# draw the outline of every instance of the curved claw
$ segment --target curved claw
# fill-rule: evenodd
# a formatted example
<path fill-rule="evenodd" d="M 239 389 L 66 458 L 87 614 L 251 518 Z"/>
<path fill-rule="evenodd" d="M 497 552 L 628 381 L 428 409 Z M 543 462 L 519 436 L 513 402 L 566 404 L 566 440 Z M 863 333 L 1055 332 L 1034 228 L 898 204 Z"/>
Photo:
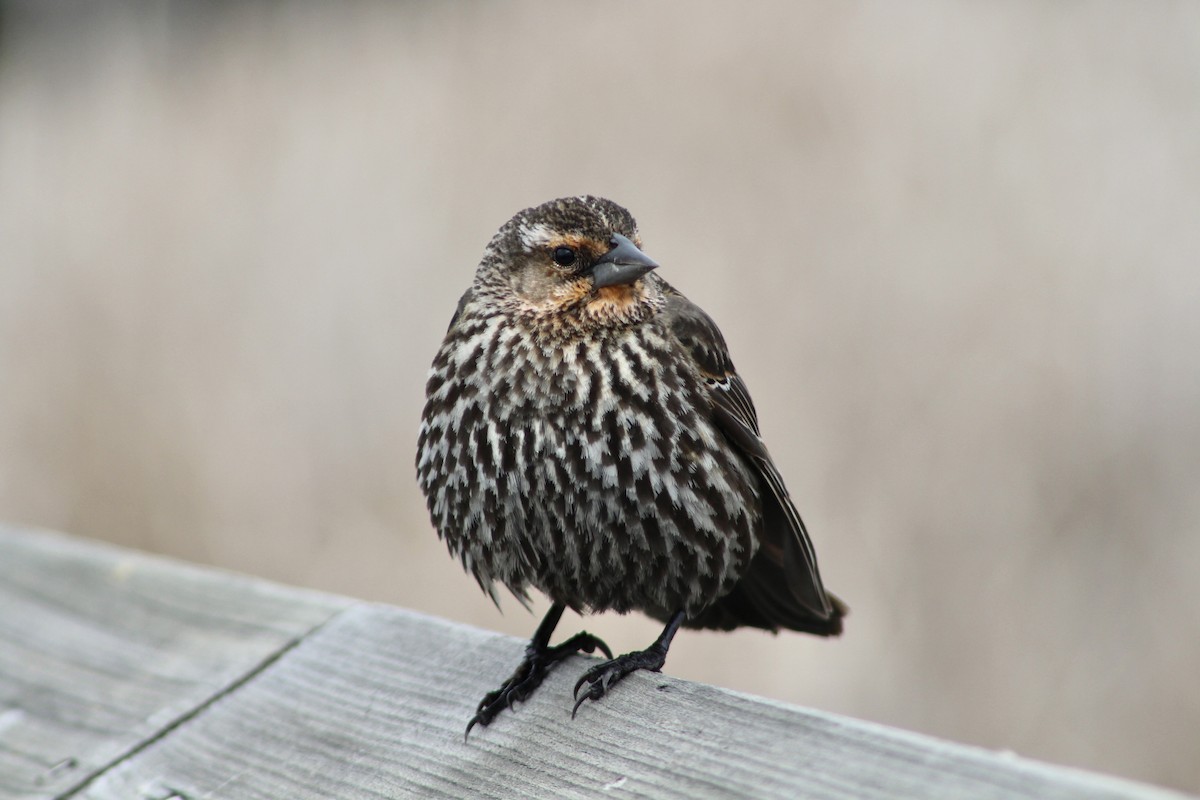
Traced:
<path fill-rule="evenodd" d="M 593 668 L 584 673 L 582 677 L 576 683 L 573 690 L 573 698 L 578 699 L 581 687 L 586 683 L 591 684 L 595 682 L 592 679 L 596 668 Z"/>
<path fill-rule="evenodd" d="M 468 724 L 464 733 L 464 744 L 469 740 L 469 734 L 474 726 L 480 721 L 478 714 L 470 720 Z"/>
<path fill-rule="evenodd" d="M 580 706 L 587 700 L 598 700 L 605 695 L 610 688 L 636 668 L 631 669 L 623 660 L 629 657 L 624 656 L 620 659 L 613 659 L 598 665 L 588 670 L 577 682 L 573 691 L 573 697 L 576 701 L 572 710 L 572 718 L 574 719 Z M 580 696 L 580 691 L 586 684 L 588 688 Z"/>
<path fill-rule="evenodd" d="M 541 682 L 545 672 L 545 666 L 538 663 L 528 661 L 523 663 L 516 672 L 497 689 L 485 695 L 479 704 L 464 733 L 464 743 L 468 739 L 470 731 L 477 724 L 485 727 L 505 708 L 511 710 L 517 702 L 527 699 Z"/>
<path fill-rule="evenodd" d="M 571 716 L 573 720 L 576 718 L 577 712 L 582 704 L 589 699 L 597 699 L 591 697 L 591 691 L 582 697 L 577 699 L 573 707 Z"/>
<path fill-rule="evenodd" d="M 612 652 L 605 642 L 597 638 L 593 637 L 595 647 L 587 650 L 588 653 L 592 653 L 597 648 L 603 653 L 608 660 L 612 660 L 614 656 Z"/>

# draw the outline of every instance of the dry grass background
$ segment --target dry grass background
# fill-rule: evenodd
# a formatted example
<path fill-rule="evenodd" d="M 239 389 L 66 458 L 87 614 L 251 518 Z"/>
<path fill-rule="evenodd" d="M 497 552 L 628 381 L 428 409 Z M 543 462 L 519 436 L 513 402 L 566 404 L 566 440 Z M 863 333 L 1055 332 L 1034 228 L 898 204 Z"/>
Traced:
<path fill-rule="evenodd" d="M 567 193 L 603 193 L 632 208 L 663 274 L 719 319 L 758 403 L 769 443 L 814 534 L 828 583 L 853 605 L 845 638 L 832 643 L 794 635 L 684 633 L 673 648 L 669 672 L 1028 755 L 1200 790 L 1200 587 L 1200 7 L 1190 3 L 545 4 L 109 5 L 7 2 L 0 48 L 0 515 L 268 577 L 407 606 L 526 636 L 537 623 L 513 601 L 499 616 L 434 538 L 414 483 L 412 459 L 425 370 L 486 240 L 516 209 Z M 587 622 L 620 650 L 648 644 L 658 626 L 632 616 Z"/>

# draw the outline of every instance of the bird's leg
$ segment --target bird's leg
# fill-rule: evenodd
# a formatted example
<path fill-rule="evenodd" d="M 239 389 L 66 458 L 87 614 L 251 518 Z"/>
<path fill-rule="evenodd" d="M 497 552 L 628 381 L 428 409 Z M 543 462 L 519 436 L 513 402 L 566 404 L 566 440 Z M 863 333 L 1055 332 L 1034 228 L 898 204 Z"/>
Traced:
<path fill-rule="evenodd" d="M 573 718 L 582 704 L 587 700 L 599 700 L 614 685 L 628 675 L 638 670 L 660 671 L 665 662 L 667 653 L 674 635 L 686 616 L 682 610 L 673 615 L 656 641 L 646 649 L 627 653 L 591 668 L 582 676 L 575 686 L 574 693 L 576 700 L 572 713 Z M 586 684 L 587 688 L 581 696 L 580 691 Z"/>
<path fill-rule="evenodd" d="M 487 726 L 503 709 L 512 707 L 514 703 L 526 700 L 542 682 L 554 664 L 578 652 L 591 653 L 598 649 L 609 659 L 613 657 L 609 647 L 601 640 L 588 632 L 581 632 L 556 646 L 550 647 L 549 641 L 565 609 L 564 603 L 554 603 L 543 619 L 526 649 L 524 658 L 512 675 L 496 690 L 488 693 L 480 703 L 464 734 L 464 740 L 476 724 Z"/>

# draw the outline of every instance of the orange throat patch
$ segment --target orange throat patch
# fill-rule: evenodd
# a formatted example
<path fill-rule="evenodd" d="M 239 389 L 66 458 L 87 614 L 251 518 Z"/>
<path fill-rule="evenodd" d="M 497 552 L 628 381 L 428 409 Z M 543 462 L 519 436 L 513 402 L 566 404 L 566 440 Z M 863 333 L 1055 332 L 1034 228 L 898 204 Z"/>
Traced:
<path fill-rule="evenodd" d="M 597 290 L 595 298 L 587 303 L 588 310 L 594 314 L 611 313 L 619 313 L 627 310 L 636 304 L 640 296 L 636 283 L 603 287 Z"/>

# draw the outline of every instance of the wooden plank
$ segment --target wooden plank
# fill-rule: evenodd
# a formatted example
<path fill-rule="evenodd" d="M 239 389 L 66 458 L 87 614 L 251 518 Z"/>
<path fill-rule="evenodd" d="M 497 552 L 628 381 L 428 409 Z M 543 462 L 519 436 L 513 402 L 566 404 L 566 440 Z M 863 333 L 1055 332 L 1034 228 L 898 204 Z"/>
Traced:
<path fill-rule="evenodd" d="M 350 603 L 344 599 L 278 587 L 256 580 L 193 567 L 71 537 L 0 527 L 0 798 L 45 798 L 65 795 L 243 680 Z"/>
<path fill-rule="evenodd" d="M 576 720 L 570 718 L 570 688 L 587 662 L 577 657 L 561 665 L 532 700 L 463 741 L 463 727 L 477 700 L 511 671 L 522 652 L 524 642 L 393 608 L 359 605 L 343 613 L 255 677 L 138 754 L 100 777 L 82 793 L 89 800 L 376 798 L 646 797 L 867 798 L 1168 798 L 1182 795 L 1113 778 L 1060 768 L 657 675 L 633 675 L 599 704 L 585 706 Z"/>

